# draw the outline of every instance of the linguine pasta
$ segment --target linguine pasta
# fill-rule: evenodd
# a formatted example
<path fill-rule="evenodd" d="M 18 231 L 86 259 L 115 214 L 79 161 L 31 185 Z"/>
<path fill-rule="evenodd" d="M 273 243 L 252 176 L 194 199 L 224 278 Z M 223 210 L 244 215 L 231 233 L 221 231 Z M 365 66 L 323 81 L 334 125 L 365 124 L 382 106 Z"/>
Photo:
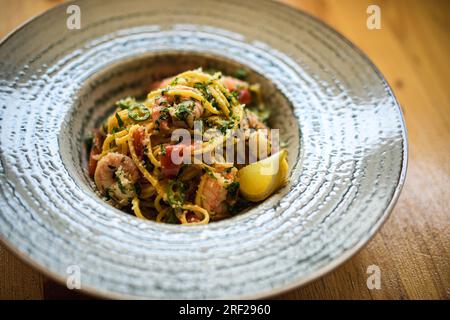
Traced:
<path fill-rule="evenodd" d="M 184 72 L 153 84 L 150 92 L 143 102 L 129 97 L 116 102 L 116 109 L 106 120 L 102 127 L 94 130 L 89 162 L 89 173 L 103 197 L 115 206 L 134 213 L 138 218 L 177 224 L 204 224 L 232 216 L 247 207 L 250 203 L 239 194 L 239 169 L 247 164 L 237 162 L 235 156 L 229 163 L 217 152 L 229 143 L 233 146 L 242 141 L 248 154 L 248 143 L 252 138 L 269 146 L 269 134 L 259 134 L 250 130 L 266 129 L 267 112 L 262 102 L 260 87 L 235 78 L 223 76 L 220 72 L 209 74 L 199 69 Z M 190 141 L 179 141 L 174 138 L 179 130 L 187 133 Z M 236 130 L 243 130 L 243 135 L 236 137 Z M 174 161 L 174 155 L 183 162 Z M 196 139 L 199 134 L 202 138 Z"/>

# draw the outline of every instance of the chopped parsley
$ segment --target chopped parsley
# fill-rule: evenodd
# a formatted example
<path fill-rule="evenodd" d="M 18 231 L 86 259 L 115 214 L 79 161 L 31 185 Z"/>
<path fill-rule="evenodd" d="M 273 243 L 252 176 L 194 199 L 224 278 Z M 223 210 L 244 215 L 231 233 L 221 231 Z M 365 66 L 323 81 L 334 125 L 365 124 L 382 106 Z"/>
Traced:
<path fill-rule="evenodd" d="M 118 122 L 119 128 L 122 128 L 124 124 L 124 123 L 119 114 L 118 114 L 116 111 L 115 116 Z"/>
<path fill-rule="evenodd" d="M 231 215 L 235 215 L 250 207 L 251 206 L 251 202 L 248 202 L 250 201 L 243 199 L 245 198 L 238 197 L 235 203 L 228 208 Z"/>
<path fill-rule="evenodd" d="M 215 179 L 217 179 L 213 172 L 207 167 L 203 167 L 203 169 L 205 172 L 207 174 L 211 177 Z"/>
<path fill-rule="evenodd" d="M 105 191 L 105 197 L 106 201 L 108 201 L 112 199 L 114 197 L 112 196 L 114 192 L 113 191 L 111 188 L 106 188 Z"/>
<path fill-rule="evenodd" d="M 206 84 L 199 82 L 198 82 L 194 84 L 194 88 L 195 88 L 201 92 L 210 103 L 213 99 L 213 98 L 208 89 Z"/>
<path fill-rule="evenodd" d="M 248 74 L 246 70 L 242 68 L 238 69 L 235 73 L 235 77 L 238 79 L 243 80 L 247 77 Z"/>
<path fill-rule="evenodd" d="M 184 183 L 178 180 L 170 180 L 170 181 L 167 188 L 167 197 L 169 204 L 173 207 L 181 207 L 183 204 L 185 199 L 185 195 L 186 187 Z"/>
<path fill-rule="evenodd" d="M 238 191 L 240 186 L 239 182 L 234 181 L 226 187 L 227 190 L 229 195 L 234 196 L 237 194 L 237 190 Z"/>
<path fill-rule="evenodd" d="M 114 134 L 120 131 L 120 128 L 116 127 L 113 127 L 111 131 L 113 134 Z"/>
<path fill-rule="evenodd" d="M 161 121 L 163 121 L 169 119 L 169 108 L 166 107 L 160 110 L 160 116 L 156 119 L 155 123 L 159 126 Z"/>
<path fill-rule="evenodd" d="M 195 88 L 201 91 L 205 91 L 206 89 L 206 88 L 205 84 L 201 83 L 202 82 L 198 82 L 194 84 L 194 88 Z"/>
<path fill-rule="evenodd" d="M 185 121 L 190 114 L 192 113 L 192 109 L 194 106 L 194 102 L 189 100 L 178 104 L 177 108 L 175 112 L 175 116 L 179 119 Z"/>
<path fill-rule="evenodd" d="M 118 177 L 117 182 L 119 188 L 122 194 L 126 194 L 127 193 L 126 189 L 122 183 L 121 179 L 122 178 Z"/>
<path fill-rule="evenodd" d="M 120 108 L 122 110 L 128 109 L 136 102 L 134 98 L 130 97 L 126 97 L 128 98 L 122 99 L 116 102 L 116 106 Z"/>
<path fill-rule="evenodd" d="M 160 145 L 161 153 L 164 157 L 167 153 L 167 151 L 165 145 L 162 144 Z"/>
<path fill-rule="evenodd" d="M 234 122 L 232 121 L 223 120 L 219 128 L 220 132 L 225 135 L 228 129 L 232 129 L 234 125 Z"/>
<path fill-rule="evenodd" d="M 170 210 L 167 214 L 165 220 L 166 223 L 173 224 L 179 224 L 179 221 L 176 215 L 174 210 Z"/>
<path fill-rule="evenodd" d="M 144 158 L 144 165 L 146 169 L 146 170 L 150 172 L 154 170 L 154 166 L 151 162 L 147 155 L 145 153 Z"/>

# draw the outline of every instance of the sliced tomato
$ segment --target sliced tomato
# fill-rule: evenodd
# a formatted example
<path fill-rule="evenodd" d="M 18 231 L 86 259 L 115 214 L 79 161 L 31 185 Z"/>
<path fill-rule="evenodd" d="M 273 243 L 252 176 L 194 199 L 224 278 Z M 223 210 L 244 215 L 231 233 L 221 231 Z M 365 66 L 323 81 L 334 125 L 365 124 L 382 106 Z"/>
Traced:
<path fill-rule="evenodd" d="M 165 153 L 161 158 L 161 171 L 164 176 L 168 178 L 171 178 L 176 177 L 182 165 L 183 164 L 177 164 L 173 163 L 172 158 L 172 153 L 176 153 L 177 154 L 181 157 L 183 154 L 183 149 L 187 146 L 179 144 L 177 145 L 166 145 L 165 148 Z"/>
<path fill-rule="evenodd" d="M 234 91 L 238 92 L 240 89 L 249 87 L 248 86 L 248 83 L 239 79 L 233 77 L 225 76 L 221 78 L 223 85 L 230 91 Z"/>
<path fill-rule="evenodd" d="M 250 104 L 252 100 L 251 94 L 248 88 L 248 83 L 239 79 L 232 77 L 227 77 L 227 76 L 222 78 L 222 82 L 227 89 L 231 92 L 233 92 L 237 93 L 237 95 L 238 99 L 241 104 Z"/>
<path fill-rule="evenodd" d="M 247 105 L 251 103 L 252 99 L 250 91 L 247 89 L 242 89 L 237 91 L 238 95 L 238 99 L 241 104 L 245 104 Z"/>

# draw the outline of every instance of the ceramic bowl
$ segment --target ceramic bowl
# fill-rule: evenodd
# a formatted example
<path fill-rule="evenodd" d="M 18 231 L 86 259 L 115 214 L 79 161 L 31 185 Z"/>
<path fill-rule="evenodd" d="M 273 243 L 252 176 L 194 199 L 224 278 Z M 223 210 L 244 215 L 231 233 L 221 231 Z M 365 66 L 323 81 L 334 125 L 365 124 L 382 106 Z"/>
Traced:
<path fill-rule="evenodd" d="M 65 283 L 74 271 L 79 272 L 82 290 L 105 297 L 116 298 L 194 299 L 213 298 L 256 298 L 276 294 L 303 284 L 331 270 L 351 256 L 371 238 L 386 219 L 398 196 L 405 177 L 407 154 L 406 132 L 401 110 L 391 90 L 378 70 L 361 52 L 339 34 L 312 17 L 283 5 L 268 1 L 190 1 L 180 0 L 148 1 L 91 1 L 76 1 L 81 11 L 81 28 L 72 30 L 67 27 L 69 3 L 64 3 L 25 24 L 8 36 L 0 45 L 0 234 L 4 243 L 22 258 L 51 277 Z M 272 126 L 280 129 L 282 139 L 289 143 L 290 183 L 261 204 L 233 218 L 203 226 L 188 227 L 144 221 L 113 208 L 99 198 L 85 170 L 86 158 L 82 140 L 108 114 L 114 102 L 123 96 L 144 94 L 151 80 L 196 67 L 222 69 L 226 74 L 242 67 L 248 69 L 250 81 L 259 81 L 273 114 Z"/>

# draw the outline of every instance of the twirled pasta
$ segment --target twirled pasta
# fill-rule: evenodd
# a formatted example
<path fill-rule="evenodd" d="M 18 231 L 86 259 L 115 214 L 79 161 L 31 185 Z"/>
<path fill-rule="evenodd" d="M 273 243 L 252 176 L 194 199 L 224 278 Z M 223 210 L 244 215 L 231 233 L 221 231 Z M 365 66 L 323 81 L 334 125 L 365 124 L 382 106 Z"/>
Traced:
<path fill-rule="evenodd" d="M 210 74 L 199 69 L 187 71 L 152 85 L 153 89 L 142 103 L 129 97 L 117 102 L 115 111 L 107 119 L 102 127 L 95 132 L 94 146 L 90 149 L 89 170 L 103 196 L 114 205 L 129 209 L 139 218 L 161 222 L 185 224 L 204 224 L 231 216 L 247 205 L 239 196 L 239 182 L 236 163 L 208 163 L 195 161 L 199 155 L 208 154 L 221 147 L 239 128 L 248 129 L 266 126 L 256 115 L 247 109 L 249 104 L 261 107 L 262 103 L 258 85 L 250 86 L 247 82 L 224 76 L 218 72 Z M 180 128 L 187 130 L 191 137 L 206 130 L 216 129 L 216 133 L 207 141 L 195 141 L 188 144 L 171 140 L 171 133 Z M 191 163 L 175 164 L 172 160 L 172 155 L 176 152 L 191 160 Z M 201 125 L 199 129 L 192 124 L 199 120 Z M 115 159 L 114 165 L 107 162 Z M 257 121 L 256 125 L 250 122 Z"/>

